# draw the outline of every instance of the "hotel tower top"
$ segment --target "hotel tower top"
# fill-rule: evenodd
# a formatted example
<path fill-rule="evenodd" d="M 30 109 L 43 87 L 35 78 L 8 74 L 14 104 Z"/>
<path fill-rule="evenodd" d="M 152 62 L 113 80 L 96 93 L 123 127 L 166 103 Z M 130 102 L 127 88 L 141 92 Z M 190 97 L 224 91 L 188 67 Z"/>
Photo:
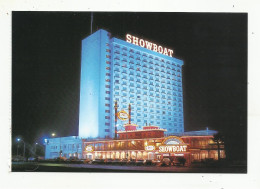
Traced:
<path fill-rule="evenodd" d="M 182 69 L 183 61 L 173 57 L 173 50 L 164 47 L 143 39 L 138 38 L 126 33 L 126 41 L 114 37 L 110 38 L 111 34 L 104 30 L 99 30 L 86 38 L 82 41 L 81 68 L 80 99 L 79 132 L 79 137 L 90 138 L 98 137 L 102 138 L 114 136 L 115 123 L 114 102 L 117 101 L 119 106 L 118 110 L 124 110 L 128 113 L 128 106 L 130 103 L 132 108 L 131 115 L 131 122 L 140 126 L 151 125 L 155 125 L 167 130 L 166 134 L 179 134 L 184 132 L 183 112 L 182 79 Z M 118 121 L 117 130 L 120 130 L 125 122 L 122 120 Z"/>

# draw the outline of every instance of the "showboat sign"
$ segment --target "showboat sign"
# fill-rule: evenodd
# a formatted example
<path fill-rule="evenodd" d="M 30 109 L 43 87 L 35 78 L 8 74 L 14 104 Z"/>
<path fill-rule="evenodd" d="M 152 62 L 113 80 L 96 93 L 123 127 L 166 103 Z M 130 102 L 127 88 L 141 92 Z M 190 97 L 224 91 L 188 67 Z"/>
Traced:
<path fill-rule="evenodd" d="M 89 145 L 85 147 L 85 151 L 88 152 L 93 152 L 94 150 L 93 146 Z"/>
<path fill-rule="evenodd" d="M 159 146 L 159 152 L 162 153 L 169 153 L 173 152 L 171 153 L 180 152 L 186 152 L 187 150 L 187 146 L 181 138 L 173 136 L 169 136 L 171 137 L 167 137 L 162 143 L 163 144 Z"/>
<path fill-rule="evenodd" d="M 163 54 L 167 56 L 173 57 L 173 50 L 171 49 L 166 48 L 156 44 L 143 39 L 139 39 L 138 37 L 133 36 L 129 34 L 126 34 L 126 41 L 129 43 L 131 43 L 141 47 L 143 47 L 150 50 L 157 52 L 161 54 Z"/>
<path fill-rule="evenodd" d="M 119 111 L 117 114 L 117 116 L 120 120 L 124 121 L 128 120 L 129 116 L 127 112 L 124 110 Z"/>

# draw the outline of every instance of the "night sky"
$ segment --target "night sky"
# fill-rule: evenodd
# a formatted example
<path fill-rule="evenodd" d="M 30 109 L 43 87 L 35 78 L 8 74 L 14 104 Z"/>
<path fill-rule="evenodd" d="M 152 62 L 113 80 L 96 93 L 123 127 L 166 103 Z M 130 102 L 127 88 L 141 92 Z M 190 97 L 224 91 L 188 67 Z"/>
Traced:
<path fill-rule="evenodd" d="M 246 160 L 247 154 L 247 14 L 241 13 L 138 13 L 131 12 L 119 13 L 106 12 L 108 13 L 94 12 L 93 31 L 104 29 L 111 32 L 112 36 L 125 40 L 125 34 L 131 34 L 151 41 L 174 50 L 174 56 L 183 60 L 184 125 L 185 131 L 198 130 L 208 128 L 222 133 L 225 137 L 227 156 L 231 159 Z M 13 12 L 12 17 L 12 135 L 13 139 L 18 136 L 22 137 L 26 143 L 43 142 L 43 138 L 49 137 L 53 131 L 59 136 L 78 135 L 80 79 L 81 40 L 90 35 L 90 12 Z"/>

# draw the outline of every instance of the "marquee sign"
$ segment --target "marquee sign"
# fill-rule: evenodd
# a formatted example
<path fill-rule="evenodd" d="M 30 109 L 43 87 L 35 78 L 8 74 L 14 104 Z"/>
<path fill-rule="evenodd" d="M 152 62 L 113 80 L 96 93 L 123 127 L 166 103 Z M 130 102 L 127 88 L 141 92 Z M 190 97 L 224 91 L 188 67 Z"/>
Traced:
<path fill-rule="evenodd" d="M 171 137 L 167 137 L 162 143 L 163 144 L 159 146 L 159 152 L 162 153 L 169 153 L 182 152 L 186 152 L 187 150 L 187 146 L 183 141 L 181 138 L 173 136 L 169 136 Z"/>
<path fill-rule="evenodd" d="M 167 56 L 173 57 L 173 50 L 171 49 L 166 48 L 156 44 L 143 39 L 139 39 L 138 37 L 133 36 L 129 34 L 126 34 L 126 41 L 130 43 L 134 44 L 138 46 L 143 47 L 150 50 L 157 52 L 161 54 L 163 54 Z"/>
<path fill-rule="evenodd" d="M 85 151 L 89 152 L 93 152 L 94 150 L 93 146 L 89 145 L 85 147 Z"/>
<path fill-rule="evenodd" d="M 155 150 L 155 146 L 151 145 L 147 146 L 145 146 L 145 150 L 147 151 L 151 151 Z"/>
<path fill-rule="evenodd" d="M 129 116 L 129 114 L 124 110 L 122 110 L 117 113 L 117 117 L 121 120 L 124 121 L 128 120 Z"/>

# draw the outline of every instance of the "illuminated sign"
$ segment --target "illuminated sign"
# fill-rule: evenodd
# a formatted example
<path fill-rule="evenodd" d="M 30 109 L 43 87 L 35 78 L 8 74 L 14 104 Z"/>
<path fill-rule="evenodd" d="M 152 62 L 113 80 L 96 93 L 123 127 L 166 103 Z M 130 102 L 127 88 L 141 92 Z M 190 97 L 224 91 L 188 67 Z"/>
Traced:
<path fill-rule="evenodd" d="M 171 49 L 166 48 L 156 44 L 143 39 L 139 39 L 138 37 L 133 36 L 129 34 L 126 34 L 126 41 L 130 43 L 134 44 L 138 46 L 143 47 L 145 48 L 159 53 L 162 54 L 172 57 L 173 57 L 173 50 Z"/>
<path fill-rule="evenodd" d="M 173 156 L 184 156 L 184 154 L 170 154 Z"/>
<path fill-rule="evenodd" d="M 174 152 L 172 153 L 179 152 L 186 152 L 187 150 L 187 146 L 183 141 L 181 138 L 173 136 L 169 136 L 171 137 L 167 137 L 162 143 L 164 145 L 159 146 L 159 152 L 162 153 L 169 153 Z"/>
<path fill-rule="evenodd" d="M 151 145 L 149 146 L 145 146 L 145 150 L 147 151 L 151 151 L 155 150 L 155 146 Z"/>
<path fill-rule="evenodd" d="M 163 153 L 178 152 L 186 152 L 187 146 L 183 145 L 169 145 L 164 146 L 159 146 L 159 152 Z"/>
<path fill-rule="evenodd" d="M 127 112 L 123 110 L 122 110 L 118 112 L 117 115 L 117 116 L 120 120 L 125 121 L 129 118 L 129 116 Z"/>
<path fill-rule="evenodd" d="M 85 147 L 85 151 L 89 152 L 93 152 L 94 150 L 93 146 L 89 145 Z"/>

